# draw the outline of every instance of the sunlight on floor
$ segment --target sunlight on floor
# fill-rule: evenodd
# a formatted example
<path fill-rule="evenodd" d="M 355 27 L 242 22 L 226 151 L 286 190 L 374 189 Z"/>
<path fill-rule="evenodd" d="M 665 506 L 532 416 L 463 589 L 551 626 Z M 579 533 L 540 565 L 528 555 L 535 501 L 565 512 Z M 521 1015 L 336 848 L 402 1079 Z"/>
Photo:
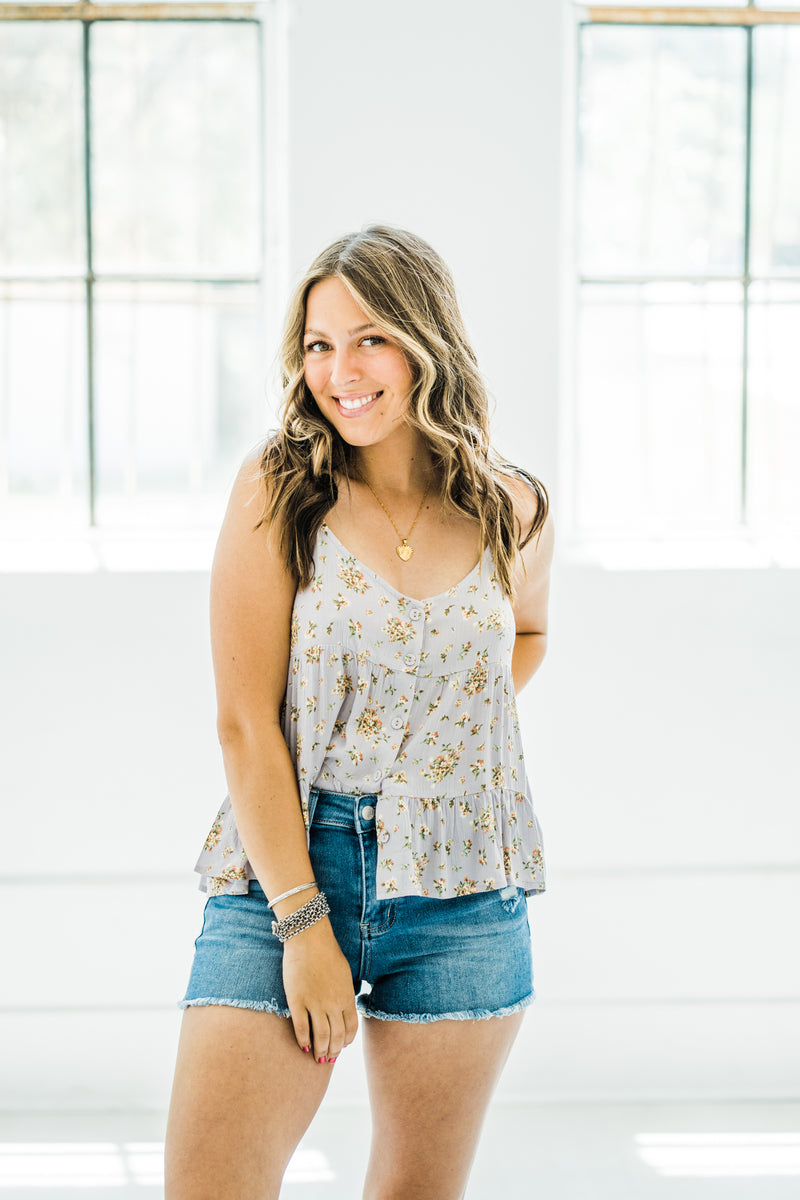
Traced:
<path fill-rule="evenodd" d="M 737 1132 L 733 1133 L 697 1133 L 675 1134 L 642 1133 L 635 1136 L 640 1159 L 660 1174 L 666 1176 L 725 1177 L 744 1176 L 785 1176 L 800 1175 L 800 1133 Z"/>
<path fill-rule="evenodd" d="M 19 1187 L 110 1187 L 134 1184 L 141 1186 L 157 1186 L 163 1181 L 162 1162 L 163 1146 L 159 1143 L 6 1143 L 0 1144 L 0 1188 Z"/>
<path fill-rule="evenodd" d="M 163 1186 L 163 1143 L 104 1143 L 0 1143 L 0 1189 L 28 1187 L 32 1188 L 157 1187 Z M 291 1161 L 285 1179 L 286 1184 L 334 1181 L 335 1175 L 325 1155 L 320 1150 L 308 1149 L 300 1146 Z"/>

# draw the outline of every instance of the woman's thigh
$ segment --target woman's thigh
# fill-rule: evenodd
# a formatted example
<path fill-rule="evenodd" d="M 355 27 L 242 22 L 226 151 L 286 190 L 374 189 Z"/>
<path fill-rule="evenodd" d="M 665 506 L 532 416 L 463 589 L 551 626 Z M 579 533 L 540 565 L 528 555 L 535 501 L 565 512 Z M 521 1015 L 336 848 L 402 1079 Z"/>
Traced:
<path fill-rule="evenodd" d="M 507 1016 L 478 1020 L 446 1020 L 423 1023 L 366 1019 L 362 1024 L 372 1116 L 373 1140 L 363 1200 L 459 1200 L 463 1195 L 488 1104 L 525 1015 L 523 1010 Z"/>
<path fill-rule="evenodd" d="M 289 1019 L 272 1013 L 233 1006 L 190 1007 L 184 1012 L 167 1127 L 165 1154 L 165 1200 L 243 1200 L 275 1200 L 279 1195 L 281 1180 L 288 1162 L 316 1112 L 330 1081 L 332 1066 L 318 1064 L 299 1050 Z"/>

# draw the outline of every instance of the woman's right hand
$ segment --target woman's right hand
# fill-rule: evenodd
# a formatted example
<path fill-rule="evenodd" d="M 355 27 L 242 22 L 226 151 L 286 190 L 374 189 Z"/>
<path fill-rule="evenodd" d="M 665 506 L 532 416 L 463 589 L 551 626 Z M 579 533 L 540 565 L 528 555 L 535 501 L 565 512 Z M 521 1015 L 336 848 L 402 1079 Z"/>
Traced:
<path fill-rule="evenodd" d="M 283 983 L 298 1045 L 312 1053 L 316 1061 L 324 1063 L 333 1061 L 345 1046 L 351 1044 L 357 1033 L 358 1019 L 350 967 L 336 940 L 329 919 L 326 917 L 289 939 L 283 944 Z"/>

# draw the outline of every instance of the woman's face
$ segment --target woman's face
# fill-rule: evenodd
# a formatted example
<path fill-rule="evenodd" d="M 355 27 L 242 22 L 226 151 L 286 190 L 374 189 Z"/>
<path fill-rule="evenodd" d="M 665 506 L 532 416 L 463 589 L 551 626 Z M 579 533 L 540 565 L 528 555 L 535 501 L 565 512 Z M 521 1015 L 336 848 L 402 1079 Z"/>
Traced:
<path fill-rule="evenodd" d="M 313 285 L 307 296 L 304 341 L 305 380 L 321 411 L 345 441 L 354 446 L 375 445 L 405 427 L 403 419 L 413 381 L 410 369 L 401 348 L 369 320 L 340 279 L 330 278 Z"/>

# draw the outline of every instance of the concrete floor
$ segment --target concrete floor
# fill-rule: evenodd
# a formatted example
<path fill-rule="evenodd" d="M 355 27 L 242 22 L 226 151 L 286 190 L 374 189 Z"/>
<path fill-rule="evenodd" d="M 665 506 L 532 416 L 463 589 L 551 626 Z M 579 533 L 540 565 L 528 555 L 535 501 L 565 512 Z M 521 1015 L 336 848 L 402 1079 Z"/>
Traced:
<path fill-rule="evenodd" d="M 800 1195 L 800 1102 L 604 1103 L 495 1104 L 487 1120 L 466 1200 L 493 1200 L 513 1196 L 517 1200 L 794 1200 Z M 162 1196 L 161 1169 L 164 1115 L 158 1113 L 0 1114 L 0 1200 L 157 1200 Z M 331 1107 L 322 1109 L 289 1168 L 282 1195 L 287 1200 L 359 1200 L 371 1124 L 366 1109 Z"/>

